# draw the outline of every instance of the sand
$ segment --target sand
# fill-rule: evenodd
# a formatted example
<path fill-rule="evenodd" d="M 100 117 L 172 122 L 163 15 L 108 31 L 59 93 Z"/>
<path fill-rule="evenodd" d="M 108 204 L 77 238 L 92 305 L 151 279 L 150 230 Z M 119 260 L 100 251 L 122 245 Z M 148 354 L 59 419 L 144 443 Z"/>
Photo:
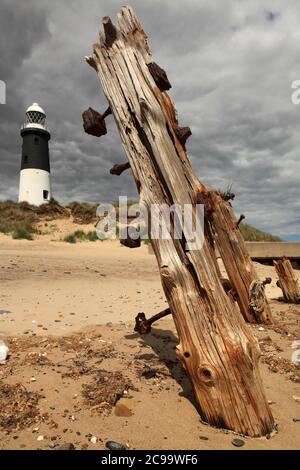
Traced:
<path fill-rule="evenodd" d="M 0 413 L 0 449 L 55 449 L 70 441 L 78 449 L 104 449 L 106 440 L 115 440 L 135 449 L 237 449 L 232 444 L 235 434 L 207 426 L 200 421 L 189 383 L 175 353 L 175 347 L 178 342 L 172 319 L 167 318 L 160 321 L 149 336 L 141 338 L 134 332 L 134 318 L 138 312 L 144 311 L 147 317 L 165 308 L 167 304 L 161 288 L 155 257 L 150 254 L 147 245 L 133 251 L 121 246 L 117 241 L 87 242 L 70 245 L 49 233 L 32 242 L 12 240 L 9 236 L 0 235 L 0 338 L 10 347 L 11 355 L 5 365 L 0 365 L 0 383 L 11 385 L 3 399 L 5 406 Z M 273 280 L 267 291 L 276 323 L 275 327 L 251 326 L 262 347 L 261 371 L 267 396 L 279 429 L 274 435 L 259 439 L 243 438 L 245 442 L 243 449 L 297 449 L 300 445 L 300 370 L 291 361 L 293 340 L 300 339 L 300 306 L 290 305 L 275 300 L 282 294 L 276 286 L 276 276 L 273 267 L 256 265 L 261 279 L 270 276 Z M 27 402 L 29 396 L 38 403 L 31 408 Z M 21 391 L 15 386 L 22 383 Z"/>

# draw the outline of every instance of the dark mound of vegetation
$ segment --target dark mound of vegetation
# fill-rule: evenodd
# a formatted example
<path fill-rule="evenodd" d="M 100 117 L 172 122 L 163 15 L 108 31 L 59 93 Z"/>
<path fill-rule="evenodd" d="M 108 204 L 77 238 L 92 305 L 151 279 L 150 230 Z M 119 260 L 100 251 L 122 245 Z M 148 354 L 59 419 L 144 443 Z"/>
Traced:
<path fill-rule="evenodd" d="M 64 218 L 69 216 L 69 211 L 57 201 L 55 199 L 51 199 L 50 202 L 37 207 L 33 206 L 32 206 L 37 215 L 44 218 L 45 217 L 49 220 L 51 220 L 59 218 Z"/>
<path fill-rule="evenodd" d="M 245 241 L 268 241 L 272 242 L 279 241 L 283 241 L 277 236 L 275 236 L 267 232 L 262 231 L 255 228 L 248 224 L 244 223 L 240 224 L 240 229 Z"/>
<path fill-rule="evenodd" d="M 98 206 L 97 204 L 84 203 L 80 203 L 75 201 L 67 205 L 67 208 L 71 210 L 71 214 L 73 217 L 74 222 L 78 224 L 89 224 L 97 221 L 96 211 Z"/>
<path fill-rule="evenodd" d="M 78 230 L 73 233 L 69 234 L 68 235 L 64 237 L 64 241 L 68 243 L 74 244 L 78 241 L 89 241 L 94 242 L 99 240 L 98 236 L 96 231 L 93 231 L 85 232 L 81 230 Z"/>
<path fill-rule="evenodd" d="M 0 201 L 0 232 L 5 233 L 11 233 L 23 230 L 29 233 L 34 233 L 35 231 L 34 225 L 38 220 L 37 214 L 33 211 L 31 206 L 26 203 L 19 204 L 15 202 L 11 201 Z"/>
<path fill-rule="evenodd" d="M 39 207 L 31 205 L 25 202 L 19 203 L 12 201 L 0 201 L 0 232 L 5 233 L 11 233 L 15 234 L 15 238 L 25 238 L 30 239 L 27 234 L 36 233 L 36 229 L 35 224 L 39 222 L 41 219 L 50 220 L 69 216 L 69 211 L 58 203 L 56 200 L 52 199 L 49 203 L 41 205 Z"/>
<path fill-rule="evenodd" d="M 23 229 L 18 229 L 13 232 L 12 237 L 14 239 L 18 239 L 33 240 L 33 238 L 32 234 L 27 231 Z"/>

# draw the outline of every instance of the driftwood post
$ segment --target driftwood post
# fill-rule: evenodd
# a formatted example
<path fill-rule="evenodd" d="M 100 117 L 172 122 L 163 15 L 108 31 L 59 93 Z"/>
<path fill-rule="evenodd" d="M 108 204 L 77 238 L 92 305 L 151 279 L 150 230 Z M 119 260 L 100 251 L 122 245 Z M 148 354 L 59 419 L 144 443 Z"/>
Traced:
<path fill-rule="evenodd" d="M 151 242 L 158 264 L 163 287 L 179 336 L 178 354 L 192 382 L 202 419 L 212 425 L 233 430 L 249 436 L 261 436 L 271 432 L 274 426 L 274 421 L 264 393 L 258 368 L 259 349 L 250 329 L 245 323 L 240 313 L 229 300 L 222 287 L 207 239 L 201 250 L 186 251 L 184 241 L 172 238 L 167 240 L 152 238 Z M 119 13 L 117 28 L 108 17 L 103 18 L 104 33 L 100 33 L 100 43 L 94 44 L 93 54 L 85 59 L 97 72 L 117 125 L 142 202 L 149 209 L 154 204 L 192 204 L 194 208 L 199 197 L 207 192 L 192 170 L 185 149 L 185 141 L 190 132 L 188 128 L 179 128 L 173 103 L 165 91 L 171 87 L 164 71 L 153 62 L 146 35 L 133 9 L 125 6 Z"/>
<path fill-rule="evenodd" d="M 215 240 L 229 278 L 236 295 L 237 302 L 245 320 L 252 323 L 272 323 L 272 318 L 270 308 L 264 292 L 266 281 L 260 281 L 250 256 L 247 250 L 245 242 L 239 228 L 239 224 L 245 217 L 243 216 L 237 221 L 232 207 L 229 201 L 216 191 L 210 191 L 209 195 L 211 202 L 211 209 L 207 215 L 211 224 Z"/>
<path fill-rule="evenodd" d="M 278 287 L 280 287 L 283 293 L 284 298 L 287 302 L 296 303 L 300 303 L 300 287 L 298 282 L 294 274 L 292 266 L 290 260 L 286 258 L 277 261 L 273 261 L 274 266 L 276 270 L 279 280 L 277 283 Z"/>

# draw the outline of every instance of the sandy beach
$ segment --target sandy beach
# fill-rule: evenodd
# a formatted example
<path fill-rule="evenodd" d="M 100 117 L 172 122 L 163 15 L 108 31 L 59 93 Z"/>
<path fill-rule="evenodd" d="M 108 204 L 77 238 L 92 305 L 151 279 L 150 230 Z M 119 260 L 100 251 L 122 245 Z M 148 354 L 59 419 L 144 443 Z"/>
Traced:
<path fill-rule="evenodd" d="M 78 449 L 103 449 L 107 440 L 120 442 L 132 449 L 237 449 L 232 444 L 234 433 L 213 428 L 201 422 L 195 404 L 190 385 L 176 356 L 175 348 L 178 341 L 172 318 L 161 319 L 150 335 L 142 338 L 134 332 L 134 319 L 138 312 L 145 312 L 148 317 L 167 307 L 162 290 L 155 257 L 150 254 L 147 245 L 133 251 L 123 247 L 116 241 L 78 243 L 73 245 L 45 236 L 38 237 L 35 241 L 14 240 L 1 234 L 0 239 L 0 338 L 9 346 L 11 355 L 5 365 L 0 365 L 0 382 L 8 386 L 6 392 L 2 392 L 0 418 L 0 449 L 55 449 L 64 444 L 71 443 Z M 298 449 L 300 442 L 300 370 L 291 361 L 293 341 L 300 339 L 300 306 L 286 304 L 277 300 L 281 293 L 273 267 L 256 264 L 260 278 L 272 277 L 272 284 L 266 287 L 276 324 L 269 327 L 251 326 L 262 350 L 261 369 L 266 394 L 278 426 L 273 435 L 258 439 L 243 437 L 245 444 L 241 449 Z"/>

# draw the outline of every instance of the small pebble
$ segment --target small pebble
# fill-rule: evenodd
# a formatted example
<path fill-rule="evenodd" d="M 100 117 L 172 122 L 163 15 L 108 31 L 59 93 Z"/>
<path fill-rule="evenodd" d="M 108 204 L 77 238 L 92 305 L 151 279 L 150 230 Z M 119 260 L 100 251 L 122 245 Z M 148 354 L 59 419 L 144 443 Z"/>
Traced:
<path fill-rule="evenodd" d="M 126 446 L 125 446 L 122 444 L 112 441 L 107 441 L 105 445 L 107 449 L 112 450 L 127 450 Z"/>
<path fill-rule="evenodd" d="M 75 450 L 75 448 L 74 444 L 70 443 L 66 443 L 57 448 L 57 450 L 63 451 L 74 450 Z"/>
<path fill-rule="evenodd" d="M 44 440 L 44 436 L 40 435 L 39 437 L 38 435 L 37 441 L 43 441 Z"/>
<path fill-rule="evenodd" d="M 245 442 L 241 439 L 236 439 L 238 438 L 232 440 L 232 444 L 236 447 L 240 447 L 244 446 Z"/>
<path fill-rule="evenodd" d="M 91 437 L 90 441 L 92 444 L 96 444 L 97 442 L 97 437 L 96 436 L 92 436 L 92 439 Z"/>
<path fill-rule="evenodd" d="M 209 438 L 205 436 L 199 436 L 199 439 L 205 441 L 209 440 Z"/>

